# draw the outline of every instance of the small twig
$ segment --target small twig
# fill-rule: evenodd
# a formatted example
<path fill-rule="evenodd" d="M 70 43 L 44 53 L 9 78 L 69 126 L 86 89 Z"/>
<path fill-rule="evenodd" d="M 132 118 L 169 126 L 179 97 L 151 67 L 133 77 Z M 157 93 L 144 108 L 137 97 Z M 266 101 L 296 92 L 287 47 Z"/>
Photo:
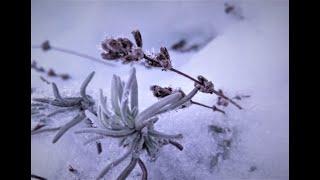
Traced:
<path fill-rule="evenodd" d="M 42 76 L 40 76 L 40 79 L 44 82 L 49 85 L 51 83 L 49 81 Z"/>
<path fill-rule="evenodd" d="M 224 114 L 226 113 L 224 111 L 220 109 L 215 106 L 211 107 L 207 105 L 205 105 L 201 103 L 191 100 L 190 101 L 191 103 L 197 105 L 211 109 L 214 111 L 218 111 Z"/>
<path fill-rule="evenodd" d="M 223 94 L 218 92 L 219 91 L 213 90 L 213 94 L 214 93 L 219 96 L 227 100 L 238 108 L 240 109 L 244 109 L 243 108 L 231 99 L 227 97 Z"/>
<path fill-rule="evenodd" d="M 170 145 L 171 144 L 181 151 L 183 150 L 183 146 L 177 142 L 170 140 L 169 141 Z"/>
<path fill-rule="evenodd" d="M 101 154 L 102 152 L 102 146 L 100 142 L 96 142 L 96 145 L 98 154 Z"/>
<path fill-rule="evenodd" d="M 31 178 L 33 178 L 41 180 L 48 180 L 45 178 L 37 175 L 31 174 Z"/>
<path fill-rule="evenodd" d="M 111 66 L 116 66 L 112 64 L 110 64 L 105 62 L 100 59 L 94 57 L 81 53 L 71 50 L 63 48 L 53 46 L 49 44 L 49 41 L 46 41 L 44 44 L 47 42 L 47 46 L 45 49 L 42 44 L 42 46 L 32 46 L 32 48 L 39 48 L 44 50 L 45 51 L 50 50 L 54 50 L 65 53 L 73 55 L 87 59 L 106 65 Z"/>

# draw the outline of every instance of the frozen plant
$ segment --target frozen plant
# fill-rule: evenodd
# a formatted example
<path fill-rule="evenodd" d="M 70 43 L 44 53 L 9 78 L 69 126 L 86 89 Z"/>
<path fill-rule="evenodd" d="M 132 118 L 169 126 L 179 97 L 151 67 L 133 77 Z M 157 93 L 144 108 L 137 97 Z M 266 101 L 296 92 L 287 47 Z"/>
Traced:
<path fill-rule="evenodd" d="M 149 55 L 145 53 L 142 47 L 143 43 L 142 42 L 142 37 L 140 32 L 141 31 L 137 30 L 132 32 L 135 40 L 135 44 L 126 38 L 106 38 L 101 44 L 103 51 L 101 54 L 102 58 L 108 60 L 112 61 L 116 61 L 121 60 L 123 64 L 126 64 L 139 61 L 145 66 L 149 68 L 155 67 L 158 68 L 162 68 L 163 71 L 171 71 L 183 76 L 193 81 L 195 87 L 199 89 L 200 92 L 204 93 L 215 94 L 219 97 L 224 99 L 237 107 L 237 108 L 241 109 L 243 108 L 230 98 L 221 93 L 215 89 L 213 83 L 205 78 L 204 76 L 199 75 L 196 79 L 178 70 L 173 67 L 169 53 L 166 47 L 161 47 L 159 53 Z"/>
<path fill-rule="evenodd" d="M 57 86 L 55 83 L 52 83 L 52 87 L 54 96 L 54 98 L 33 98 L 32 100 L 39 103 L 31 104 L 32 109 L 32 114 L 36 114 L 40 113 L 36 110 L 41 110 L 47 108 L 48 105 L 58 107 L 59 109 L 47 115 L 46 114 L 46 119 L 60 113 L 63 113 L 69 111 L 78 111 L 78 114 L 70 121 L 63 125 L 58 127 L 48 128 L 42 128 L 46 124 L 41 124 L 37 126 L 33 129 L 31 133 L 32 135 L 44 132 L 53 131 L 58 131 L 54 138 L 53 137 L 52 143 L 56 143 L 69 129 L 86 119 L 84 111 L 87 110 L 94 113 L 94 106 L 95 102 L 91 96 L 86 94 L 86 89 L 89 83 L 94 76 L 94 72 L 91 72 L 81 85 L 80 92 L 81 97 L 63 97 L 61 96 Z"/>
<path fill-rule="evenodd" d="M 140 154 L 145 151 L 150 158 L 150 160 L 157 160 L 159 149 L 165 145 L 172 145 L 181 150 L 183 150 L 183 146 L 174 140 L 177 139 L 182 138 L 182 134 L 166 134 L 155 129 L 154 124 L 159 120 L 158 115 L 175 109 L 190 100 L 195 95 L 198 90 L 198 87 L 191 91 L 188 95 L 184 95 L 181 91 L 176 91 L 165 97 L 141 112 L 139 112 L 138 103 L 138 87 L 135 68 L 133 68 L 130 73 L 129 80 L 125 83 L 121 81 L 120 77 L 114 75 L 111 84 L 111 99 L 112 111 L 109 110 L 107 106 L 107 99 L 100 89 L 100 98 L 97 111 L 97 116 L 88 110 L 85 111 L 86 116 L 94 122 L 101 122 L 103 128 L 87 128 L 75 131 L 75 133 L 92 133 L 98 135 L 85 142 L 85 144 L 107 137 L 119 138 L 120 142 L 119 145 L 128 149 L 121 157 L 108 164 L 100 173 L 97 177 L 97 180 L 101 178 L 113 168 L 129 157 L 130 158 L 130 162 L 124 170 L 122 171 L 117 179 L 126 179 L 131 172 L 135 167 L 138 164 L 143 172 L 142 179 L 147 179 L 147 170 L 143 162 L 140 158 Z"/>
<path fill-rule="evenodd" d="M 178 70 L 173 67 L 169 53 L 166 47 L 161 47 L 159 53 L 153 54 L 147 54 L 143 49 L 143 43 L 142 36 L 139 30 L 132 31 L 135 43 L 127 38 L 106 38 L 101 44 L 102 50 L 101 57 L 106 60 L 111 61 L 116 61 L 120 60 L 124 64 L 136 62 L 141 62 L 145 67 L 150 68 L 154 67 L 157 68 L 162 68 L 163 71 L 171 71 L 189 79 L 194 82 L 194 86 L 199 89 L 200 92 L 205 93 L 214 94 L 237 107 L 238 109 L 242 109 L 242 107 L 230 98 L 221 93 L 214 88 L 214 84 L 203 76 L 200 75 L 194 78 L 185 73 Z M 44 51 L 54 50 L 65 53 L 74 55 L 96 61 L 102 63 L 104 62 L 98 59 L 81 53 L 66 49 L 53 46 L 48 42 L 50 41 L 46 41 L 40 46 L 35 46 L 32 48 L 40 48 Z"/>

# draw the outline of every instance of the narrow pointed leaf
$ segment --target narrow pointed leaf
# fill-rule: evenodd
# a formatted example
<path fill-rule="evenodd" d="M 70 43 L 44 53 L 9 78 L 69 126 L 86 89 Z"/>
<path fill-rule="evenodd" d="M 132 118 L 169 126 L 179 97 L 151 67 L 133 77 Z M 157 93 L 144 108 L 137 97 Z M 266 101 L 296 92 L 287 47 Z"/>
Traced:
<path fill-rule="evenodd" d="M 87 96 L 86 93 L 86 89 L 88 85 L 92 79 L 95 73 L 94 70 L 93 72 L 89 74 L 87 78 L 85 79 L 80 88 L 80 93 L 81 97 L 82 97 L 87 101 L 89 102 L 90 101 Z"/>
<path fill-rule="evenodd" d="M 65 124 L 65 125 L 60 128 L 58 132 L 53 139 L 52 143 L 56 143 L 68 130 L 85 119 L 85 117 L 84 113 L 81 113 L 75 117 L 69 122 Z"/>

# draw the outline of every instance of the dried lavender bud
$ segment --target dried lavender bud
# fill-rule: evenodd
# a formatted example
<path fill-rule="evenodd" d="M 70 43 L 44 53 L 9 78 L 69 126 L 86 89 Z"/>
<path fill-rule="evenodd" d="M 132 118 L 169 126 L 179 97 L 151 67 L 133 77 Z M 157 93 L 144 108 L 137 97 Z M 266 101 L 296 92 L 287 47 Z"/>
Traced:
<path fill-rule="evenodd" d="M 160 52 L 164 55 L 166 59 L 170 59 L 170 57 L 167 49 L 165 48 L 167 47 L 161 47 L 160 50 Z"/>
<path fill-rule="evenodd" d="M 53 69 L 49 69 L 48 73 L 47 71 L 48 76 L 57 76 L 57 75 Z"/>
<path fill-rule="evenodd" d="M 118 38 L 117 40 L 121 45 L 124 51 L 130 51 L 132 49 L 133 45 L 133 44 L 129 39 L 125 38 Z"/>
<path fill-rule="evenodd" d="M 48 40 L 47 40 L 41 44 L 41 47 L 43 51 L 47 51 L 51 49 L 51 48 L 50 44 Z"/>
<path fill-rule="evenodd" d="M 154 96 L 158 98 L 162 98 L 167 96 L 173 93 L 171 92 L 173 91 L 172 88 L 168 87 L 163 87 L 165 88 L 155 85 L 154 85 L 150 87 L 150 89 L 153 93 Z"/>
<path fill-rule="evenodd" d="M 171 46 L 171 49 L 176 50 L 182 49 L 186 44 L 186 40 L 184 39 L 181 40 Z"/>
<path fill-rule="evenodd" d="M 132 31 L 132 33 L 134 37 L 136 44 L 138 47 L 142 47 L 143 43 L 142 41 L 142 37 L 140 31 L 138 30 L 134 31 Z"/>
<path fill-rule="evenodd" d="M 227 100 L 221 97 L 218 97 L 217 105 L 222 106 L 223 106 L 227 107 L 229 103 Z"/>
<path fill-rule="evenodd" d="M 106 52 L 101 53 L 101 57 L 104 59 L 109 60 L 115 60 L 120 58 L 121 56 L 117 53 L 111 51 L 107 53 L 104 53 Z"/>
<path fill-rule="evenodd" d="M 124 57 L 124 60 L 126 60 L 122 63 L 126 63 L 124 64 L 134 61 L 138 61 L 143 58 L 144 54 L 141 48 L 134 48 L 131 53 Z"/>
<path fill-rule="evenodd" d="M 60 77 L 64 80 L 66 80 L 70 78 L 70 75 L 66 74 L 61 74 Z"/>
<path fill-rule="evenodd" d="M 132 50 L 132 54 L 139 60 L 143 58 L 144 58 L 144 53 L 142 49 L 140 48 L 133 48 Z"/>
<path fill-rule="evenodd" d="M 200 75 L 199 77 L 198 75 L 198 80 L 202 83 L 200 84 L 196 82 L 195 82 L 194 86 L 198 88 L 199 90 L 200 91 L 204 93 L 208 93 L 212 94 L 214 91 L 214 86 L 212 82 L 207 80 L 207 79 Z"/>
<path fill-rule="evenodd" d="M 109 51 L 117 52 L 121 51 L 121 48 L 122 46 L 120 42 L 114 39 L 106 39 L 104 43 L 105 43 L 105 45 Z"/>
<path fill-rule="evenodd" d="M 157 54 L 155 58 L 159 63 L 164 70 L 167 70 L 172 68 L 170 57 L 168 52 L 166 48 L 165 47 L 161 47 L 160 49 L 160 53 Z"/>

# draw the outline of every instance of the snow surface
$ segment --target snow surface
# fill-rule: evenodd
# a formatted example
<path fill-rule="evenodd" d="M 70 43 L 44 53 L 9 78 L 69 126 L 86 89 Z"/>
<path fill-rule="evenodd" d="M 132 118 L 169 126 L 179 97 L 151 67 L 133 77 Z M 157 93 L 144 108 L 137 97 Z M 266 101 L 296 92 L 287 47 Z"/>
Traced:
<path fill-rule="evenodd" d="M 145 49 L 158 49 L 163 45 L 168 46 L 181 38 L 187 37 L 197 41 L 203 41 L 210 37 L 214 39 L 200 51 L 181 54 L 170 51 L 174 67 L 195 77 L 200 74 L 213 81 L 215 87 L 223 89 L 227 95 L 248 94 L 252 96 L 239 102 L 245 110 L 239 110 L 232 106 L 226 107 L 227 117 L 196 106 L 162 115 L 157 125 L 160 131 L 171 133 L 181 133 L 185 136 L 181 142 L 185 149 L 181 152 L 170 146 L 164 147 L 156 162 L 150 162 L 144 157 L 148 170 L 150 179 L 185 179 L 189 180 L 230 179 L 289 179 L 289 173 L 289 96 L 288 1 L 234 1 L 241 10 L 245 19 L 241 21 L 225 14 L 223 10 L 223 1 L 180 2 L 154 1 L 150 2 L 80 1 L 48 1 L 32 0 L 32 45 L 38 44 L 47 39 L 54 45 L 71 49 L 99 57 L 100 51 L 99 43 L 107 36 L 131 36 L 131 30 L 138 28 L 142 31 Z M 93 179 L 104 166 L 123 152 L 118 146 L 117 140 L 109 138 L 102 140 L 104 152 L 98 156 L 94 144 L 83 146 L 85 137 L 68 132 L 57 144 L 51 144 L 53 134 L 40 134 L 32 137 L 31 154 L 32 159 L 31 166 L 32 173 L 51 179 Z M 125 80 L 131 67 L 116 63 L 116 67 L 103 66 L 81 58 L 56 52 L 43 52 L 32 48 L 32 58 L 45 68 L 52 67 L 58 72 L 71 73 L 72 79 L 68 81 L 53 79 L 62 90 L 63 95 L 77 95 L 82 81 L 92 70 L 97 72 L 88 88 L 88 93 L 97 98 L 98 88 L 103 88 L 105 94 L 109 95 L 112 74 L 118 74 Z M 157 84 L 163 86 L 181 87 L 184 92 L 189 92 L 193 86 L 192 82 L 171 72 L 163 72 L 159 70 L 148 70 L 136 64 L 139 89 L 139 105 L 142 110 L 157 101 L 149 90 L 150 85 Z M 209 168 L 210 158 L 216 151 L 216 143 L 208 129 L 208 125 L 213 124 L 232 127 L 235 134 L 229 159 L 221 162 L 213 171 Z M 31 86 L 36 89 L 32 96 L 52 96 L 51 87 L 41 81 L 37 72 L 31 71 Z M 211 105 L 216 102 L 216 96 L 197 93 L 195 100 Z M 126 162 L 105 175 L 105 179 L 115 179 Z M 80 171 L 80 175 L 76 176 L 66 170 L 69 164 Z M 139 179 L 140 170 L 136 167 L 129 179 Z M 73 118 L 69 114 L 57 117 L 57 123 Z M 256 166 L 257 170 L 249 172 L 250 166 Z M 81 128 L 82 124 L 76 127 Z"/>

